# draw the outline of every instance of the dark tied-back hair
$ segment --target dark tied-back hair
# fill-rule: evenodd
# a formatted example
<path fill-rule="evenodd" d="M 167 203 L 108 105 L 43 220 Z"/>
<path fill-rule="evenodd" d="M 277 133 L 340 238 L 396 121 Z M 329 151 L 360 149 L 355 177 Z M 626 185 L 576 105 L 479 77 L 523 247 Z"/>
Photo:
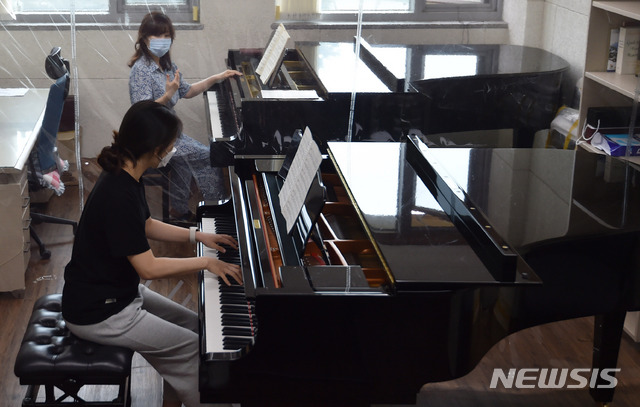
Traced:
<path fill-rule="evenodd" d="M 154 11 L 145 15 L 142 20 L 138 30 L 138 38 L 135 44 L 135 52 L 127 66 L 132 67 L 137 60 L 143 55 L 152 60 L 152 55 L 147 46 L 146 41 L 148 37 L 153 36 L 159 37 L 169 32 L 172 42 L 175 38 L 175 30 L 171 20 L 166 14 L 158 11 Z M 172 66 L 170 52 L 167 52 L 164 56 L 160 58 L 160 65 L 163 70 L 170 70 Z"/>
<path fill-rule="evenodd" d="M 135 166 L 139 158 L 148 153 L 156 151 L 165 151 L 181 133 L 183 126 L 181 121 L 174 111 L 164 105 L 151 100 L 145 100 L 136 103 L 131 106 L 125 115 L 118 131 L 113 131 L 113 141 L 111 145 L 103 148 L 98 158 L 98 162 L 105 171 L 115 173 L 122 168 L 126 160 L 130 160 Z"/>

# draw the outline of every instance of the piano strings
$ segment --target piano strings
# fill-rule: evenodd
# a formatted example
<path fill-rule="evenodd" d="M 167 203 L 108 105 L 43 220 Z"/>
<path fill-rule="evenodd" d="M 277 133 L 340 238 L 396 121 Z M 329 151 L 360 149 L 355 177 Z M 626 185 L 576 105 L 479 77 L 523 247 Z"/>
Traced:
<path fill-rule="evenodd" d="M 256 174 L 253 174 L 254 185 L 256 196 L 259 202 L 260 211 L 260 221 L 263 226 L 261 229 L 264 235 L 264 239 L 266 244 L 272 277 L 276 288 L 281 288 L 282 284 L 278 271 L 283 264 L 282 256 L 280 252 L 276 234 L 275 226 L 263 184 L 259 182 Z"/>

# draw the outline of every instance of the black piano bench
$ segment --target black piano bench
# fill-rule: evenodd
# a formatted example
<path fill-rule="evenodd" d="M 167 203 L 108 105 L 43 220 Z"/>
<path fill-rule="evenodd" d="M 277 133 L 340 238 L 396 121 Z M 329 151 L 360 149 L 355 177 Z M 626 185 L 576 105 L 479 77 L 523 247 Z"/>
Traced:
<path fill-rule="evenodd" d="M 61 311 L 61 294 L 51 294 L 39 298 L 36 302 L 15 362 L 14 372 L 22 385 L 29 385 L 21 406 L 58 406 L 72 404 L 76 406 L 113 406 L 130 407 L 130 379 L 133 351 L 122 347 L 100 345 L 76 337 L 66 328 Z M 85 401 L 77 394 L 84 385 L 118 385 L 118 397 L 110 401 Z M 37 401 L 39 386 L 45 386 L 45 400 Z M 64 393 L 56 398 L 55 388 Z"/>

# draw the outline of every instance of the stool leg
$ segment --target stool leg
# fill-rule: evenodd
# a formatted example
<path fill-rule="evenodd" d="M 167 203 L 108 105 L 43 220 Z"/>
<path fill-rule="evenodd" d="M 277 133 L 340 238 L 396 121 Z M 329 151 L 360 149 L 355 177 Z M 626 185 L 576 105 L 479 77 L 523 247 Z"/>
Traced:
<path fill-rule="evenodd" d="M 24 399 L 23 400 L 22 405 L 23 407 L 34 406 L 36 402 L 39 389 L 40 385 L 28 385 L 26 394 Z"/>
<path fill-rule="evenodd" d="M 128 378 L 127 376 L 126 393 L 126 400 L 125 407 L 131 407 L 131 376 L 129 376 Z"/>
<path fill-rule="evenodd" d="M 116 400 L 120 403 L 119 405 L 126 407 L 131 407 L 131 377 L 129 376 L 122 381 L 119 385 L 119 391 L 118 396 Z"/>
<path fill-rule="evenodd" d="M 49 384 L 46 384 L 45 387 L 45 399 L 47 402 L 51 402 L 55 401 L 54 386 Z"/>

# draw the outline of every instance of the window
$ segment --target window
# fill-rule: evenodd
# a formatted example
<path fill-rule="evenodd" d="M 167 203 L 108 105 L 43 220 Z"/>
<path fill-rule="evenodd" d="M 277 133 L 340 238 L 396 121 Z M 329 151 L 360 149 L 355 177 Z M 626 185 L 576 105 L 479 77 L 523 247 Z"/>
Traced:
<path fill-rule="evenodd" d="M 69 23 L 71 12 L 75 10 L 75 22 L 81 25 L 100 23 L 113 23 L 121 25 L 133 24 L 137 26 L 143 15 L 152 10 L 161 9 L 170 15 L 174 23 L 191 23 L 199 21 L 199 6 L 200 0 L 6 0 L 16 23 L 36 23 L 64 24 Z"/>
<path fill-rule="evenodd" d="M 363 2 L 363 11 L 372 12 L 380 11 L 387 12 L 409 12 L 412 8 L 412 0 L 383 0 L 365 1 Z M 320 0 L 320 12 L 324 13 L 351 12 L 358 11 L 360 2 L 360 0 Z"/>
<path fill-rule="evenodd" d="M 502 18 L 502 0 L 362 0 L 363 8 L 363 22 L 378 22 L 409 21 L 413 22 L 434 21 L 496 21 Z M 284 19 L 302 17 L 309 19 L 309 14 L 314 14 L 318 20 L 332 22 L 345 22 L 356 21 L 361 0 L 279 0 L 281 14 Z"/>

